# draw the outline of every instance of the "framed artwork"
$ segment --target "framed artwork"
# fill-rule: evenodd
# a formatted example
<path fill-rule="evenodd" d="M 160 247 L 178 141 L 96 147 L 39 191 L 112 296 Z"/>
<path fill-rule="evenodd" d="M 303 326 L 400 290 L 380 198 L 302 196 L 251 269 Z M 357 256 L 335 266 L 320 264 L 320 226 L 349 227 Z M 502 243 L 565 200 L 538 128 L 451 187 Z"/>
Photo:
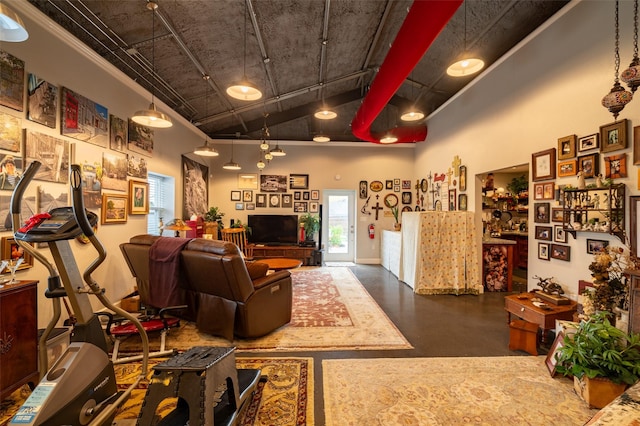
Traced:
<path fill-rule="evenodd" d="M 557 335 L 555 339 L 550 348 L 545 360 L 545 364 L 550 374 L 552 378 L 557 374 L 556 369 L 558 352 L 564 345 L 565 334 L 564 331 L 560 331 Z"/>
<path fill-rule="evenodd" d="M 126 121 L 114 115 L 110 114 L 109 117 L 109 143 L 110 149 L 121 152 L 126 152 L 127 143 L 128 137 L 128 126 Z"/>
<path fill-rule="evenodd" d="M 243 201 L 246 202 L 253 202 L 253 191 L 251 190 L 243 190 Z"/>
<path fill-rule="evenodd" d="M 633 164 L 636 165 L 640 164 L 640 126 L 635 126 L 633 129 Z"/>
<path fill-rule="evenodd" d="M 27 129 L 26 134 L 25 149 L 26 165 L 30 164 L 34 159 L 40 161 L 42 165 L 33 179 L 59 183 L 67 183 L 69 175 L 69 164 L 71 163 L 70 152 L 70 143 L 66 140 Z M 99 179 L 97 179 L 97 167 L 102 165 L 96 161 L 94 169 L 94 178 L 92 183 L 97 183 L 97 189 L 100 189 Z"/>
<path fill-rule="evenodd" d="M 309 185 L 309 174 L 289 174 L 289 189 L 308 189 Z"/>
<path fill-rule="evenodd" d="M 601 152 L 609 152 L 627 148 L 627 126 L 628 120 L 624 119 L 606 125 L 600 126 Z"/>
<path fill-rule="evenodd" d="M 457 198 L 456 195 L 456 189 L 449 189 L 448 195 L 449 201 L 448 199 L 449 205 L 449 211 L 455 211 L 456 209 Z"/>
<path fill-rule="evenodd" d="M 458 197 L 458 209 L 461 211 L 466 211 L 467 209 L 467 203 L 468 201 L 467 194 L 459 194 Z"/>
<path fill-rule="evenodd" d="M 396 178 L 393 181 L 394 186 L 396 185 L 400 185 L 400 179 Z"/>
<path fill-rule="evenodd" d="M 188 218 L 194 215 L 201 215 L 209 210 L 208 203 L 208 167 L 196 161 L 190 159 L 183 155 L 182 158 L 182 166 L 183 188 L 184 193 L 183 198 L 183 217 Z"/>
<path fill-rule="evenodd" d="M 266 175 L 260 174 L 260 192 L 268 192 L 287 193 L 287 177 L 284 175 Z"/>
<path fill-rule="evenodd" d="M 565 261 L 570 261 L 570 246 L 560 245 L 556 244 L 552 244 L 551 247 L 551 258 L 552 258 Z"/>
<path fill-rule="evenodd" d="M 244 203 L 240 202 L 239 203 L 235 203 L 235 210 L 244 210 Z"/>
<path fill-rule="evenodd" d="M 577 159 L 570 159 L 572 160 L 559 161 L 557 166 L 558 170 L 558 177 L 564 177 L 573 176 L 577 174 Z"/>
<path fill-rule="evenodd" d="M 240 191 L 232 190 L 230 193 L 230 200 L 233 201 L 241 201 L 242 197 L 242 192 Z"/>
<path fill-rule="evenodd" d="M 619 154 L 621 155 L 609 156 L 604 156 L 605 172 L 605 177 L 613 179 L 618 178 L 627 177 L 627 167 L 626 154 Z"/>
<path fill-rule="evenodd" d="M 23 132 L 21 126 L 21 119 L 5 113 L 0 112 L 0 149 L 18 152 L 21 150 L 21 144 L 23 136 Z"/>
<path fill-rule="evenodd" d="M 263 208 L 267 206 L 266 195 L 267 194 L 263 194 L 259 193 L 260 194 L 256 194 L 256 207 Z"/>
<path fill-rule="evenodd" d="M 319 200 L 319 190 L 312 190 L 311 193 L 311 200 Z"/>
<path fill-rule="evenodd" d="M 17 270 L 21 270 L 31 268 L 33 265 L 33 260 L 32 256 L 28 253 L 24 251 L 24 248 L 20 247 L 15 240 L 14 237 L 2 237 L 1 242 L 2 259 L 5 260 L 13 259 L 16 260 L 22 258 L 24 259 L 22 264 L 18 268 Z M 6 273 L 10 272 L 8 268 L 5 268 L 1 273 Z"/>
<path fill-rule="evenodd" d="M 128 191 L 127 175 L 128 163 L 126 154 L 108 151 L 104 151 L 102 155 L 102 174 L 101 185 L 103 189 L 122 191 Z"/>
<path fill-rule="evenodd" d="M 541 240 L 551 241 L 552 239 L 552 227 L 544 226 L 536 226 L 535 229 L 535 238 Z"/>
<path fill-rule="evenodd" d="M 392 190 L 393 188 L 393 180 L 386 180 L 385 183 L 385 189 L 388 190 Z"/>
<path fill-rule="evenodd" d="M 550 244 L 548 243 L 538 243 L 538 259 L 543 260 L 550 260 L 549 250 L 550 248 Z"/>
<path fill-rule="evenodd" d="M 61 94 L 61 111 L 65 111 L 61 116 L 61 135 L 76 139 L 106 148 L 109 142 L 108 132 L 109 126 L 109 116 L 107 108 L 63 86 Z"/>
<path fill-rule="evenodd" d="M 129 154 L 128 153 L 128 164 L 127 175 L 135 178 L 142 179 L 148 179 L 148 172 L 145 158 Z"/>
<path fill-rule="evenodd" d="M 0 50 L 0 69 L 2 72 L 0 75 L 0 80 L 2 87 L 0 91 L 0 105 L 19 111 L 23 111 L 24 95 L 25 62 L 7 52 Z"/>
<path fill-rule="evenodd" d="M 561 243 L 567 243 L 567 234 L 564 229 L 562 225 L 554 225 L 554 242 Z"/>
<path fill-rule="evenodd" d="M 269 194 L 268 197 L 268 203 L 269 207 L 280 207 L 281 203 L 281 199 L 280 194 Z"/>
<path fill-rule="evenodd" d="M 412 192 L 404 191 L 406 192 L 402 192 L 401 196 L 402 202 L 402 204 L 412 204 Z"/>
<path fill-rule="evenodd" d="M 301 200 L 302 195 L 301 191 L 295 191 L 294 194 L 294 200 Z"/>
<path fill-rule="evenodd" d="M 609 245 L 609 241 L 605 240 L 591 239 L 587 239 L 586 242 L 586 250 L 588 254 L 596 254 L 604 249 Z"/>
<path fill-rule="evenodd" d="M 293 204 L 293 198 L 292 194 L 282 194 L 282 207 L 285 208 L 291 208 Z"/>
<path fill-rule="evenodd" d="M 27 81 L 27 119 L 29 120 L 55 129 L 56 125 L 56 114 L 58 102 L 58 87 L 53 85 L 33 74 L 29 73 Z"/>
<path fill-rule="evenodd" d="M 246 203 L 246 210 L 255 210 L 256 206 L 255 203 Z"/>
<path fill-rule="evenodd" d="M 578 171 L 584 172 L 584 178 L 590 178 L 595 177 L 599 172 L 599 154 L 595 153 L 591 154 L 585 155 L 578 157 Z"/>
<path fill-rule="evenodd" d="M 578 152 L 582 152 L 587 151 L 593 149 L 599 148 L 600 144 L 599 143 L 599 134 L 595 133 L 587 136 L 582 137 L 578 139 Z"/>
<path fill-rule="evenodd" d="M 551 219 L 552 222 L 563 222 L 563 220 L 564 212 L 562 208 L 552 208 L 552 212 Z"/>
<path fill-rule="evenodd" d="M 400 192 L 400 185 L 394 185 L 393 191 L 396 192 Z"/>
<path fill-rule="evenodd" d="M 303 191 L 302 194 L 302 199 L 305 200 L 310 200 L 310 192 L 308 191 Z"/>
<path fill-rule="evenodd" d="M 141 155 L 152 156 L 154 145 L 154 131 L 153 129 L 134 122 L 130 119 L 128 119 L 128 137 L 127 146 L 128 150 Z"/>
<path fill-rule="evenodd" d="M 402 189 L 411 189 L 411 180 L 402 180 Z"/>
<path fill-rule="evenodd" d="M 116 194 L 102 194 L 101 224 L 127 223 L 127 207 L 128 199 L 126 195 Z"/>
<path fill-rule="evenodd" d="M 258 190 L 258 175 L 249 173 L 238 173 L 238 180 L 237 184 L 239 189 L 245 189 Z"/>
<path fill-rule="evenodd" d="M 309 212 L 312 213 L 318 213 L 319 209 L 319 205 L 318 202 L 310 202 L 309 205 Z"/>
<path fill-rule="evenodd" d="M 539 223 L 550 223 L 550 203 L 546 202 L 541 203 L 534 203 L 534 222 Z"/>
<path fill-rule="evenodd" d="M 576 147 L 577 137 L 575 134 L 567 136 L 558 139 L 558 160 L 563 160 L 575 157 L 576 155 Z"/>
<path fill-rule="evenodd" d="M 631 252 L 637 254 L 640 247 L 639 238 L 638 214 L 640 211 L 640 196 L 629 196 L 630 212 L 630 246 Z M 640 176 L 640 170 L 639 173 Z"/>
<path fill-rule="evenodd" d="M 462 192 L 466 191 L 467 187 L 467 167 L 463 165 L 459 167 L 459 188 L 461 192 Z"/>
<path fill-rule="evenodd" d="M 366 199 L 368 196 L 368 182 L 364 180 L 361 180 L 359 183 L 359 198 L 362 199 Z"/>
<path fill-rule="evenodd" d="M 534 184 L 534 200 L 549 200 L 554 199 L 554 182 L 547 182 L 545 183 L 538 183 Z"/>
<path fill-rule="evenodd" d="M 308 202 L 294 202 L 294 211 L 298 213 L 306 213 L 308 210 Z"/>
<path fill-rule="evenodd" d="M 135 215 L 136 214 L 149 214 L 149 186 L 147 182 L 131 180 L 129 182 L 129 214 Z"/>
<path fill-rule="evenodd" d="M 556 175 L 556 149 L 552 148 L 544 151 L 537 152 L 532 154 L 532 169 L 533 181 L 538 181 L 555 179 Z"/>

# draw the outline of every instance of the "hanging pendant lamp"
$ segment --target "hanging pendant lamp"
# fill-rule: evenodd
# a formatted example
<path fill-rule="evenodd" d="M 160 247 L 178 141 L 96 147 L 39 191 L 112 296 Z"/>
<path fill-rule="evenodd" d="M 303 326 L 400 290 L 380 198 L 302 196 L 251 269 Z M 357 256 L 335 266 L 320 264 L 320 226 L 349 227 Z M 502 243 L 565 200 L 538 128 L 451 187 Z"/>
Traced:
<path fill-rule="evenodd" d="M 633 58 L 628 68 L 622 71 L 620 78 L 628 86 L 632 93 L 634 93 L 640 85 L 640 60 L 638 57 L 638 0 L 634 0 L 634 53 Z"/>
<path fill-rule="evenodd" d="M 467 1 L 465 0 L 464 5 L 464 51 L 455 62 L 448 67 L 446 72 L 449 76 L 458 77 L 465 77 L 476 73 L 484 68 L 484 62 L 483 60 L 472 55 L 467 49 Z"/>
<path fill-rule="evenodd" d="M 322 120 L 329 120 L 334 119 L 337 117 L 337 113 L 325 105 L 326 106 L 324 106 L 314 113 L 314 118 L 315 117 Z"/>
<path fill-rule="evenodd" d="M 408 80 L 411 86 L 411 98 L 414 103 L 413 105 L 401 114 L 400 119 L 406 122 L 412 122 L 422 120 L 425 116 L 423 112 L 418 108 L 417 108 L 415 104 L 416 100 L 414 97 L 414 82 L 412 80 Z"/>
<path fill-rule="evenodd" d="M 234 143 L 232 139 L 231 150 L 231 160 L 223 165 L 223 169 L 230 170 L 239 170 L 242 168 L 241 167 L 238 163 L 234 161 L 233 156 Z"/>
<path fill-rule="evenodd" d="M 19 15 L 6 5 L 0 3 L 0 41 L 13 42 L 22 42 L 27 40 L 29 36 L 24 24 Z"/>
<path fill-rule="evenodd" d="M 194 154 L 207 157 L 215 157 L 220 155 L 213 147 L 209 146 L 208 136 L 205 136 L 205 142 L 203 146 L 198 147 L 194 150 Z M 208 116 L 208 100 L 209 84 L 208 82 L 210 78 L 206 73 L 203 78 L 207 84 L 207 88 L 205 96 L 205 116 Z"/>
<path fill-rule="evenodd" d="M 618 75 L 620 62 L 619 51 L 619 1 L 616 0 L 615 5 L 615 63 L 614 84 L 611 90 L 601 101 L 602 105 L 608 109 L 617 121 L 618 113 L 623 110 L 626 104 L 632 100 L 633 94 L 625 90 L 619 83 Z"/>
<path fill-rule="evenodd" d="M 248 79 L 246 75 L 246 63 L 247 29 L 247 5 L 245 0 L 244 25 L 244 48 L 243 71 L 243 76 L 240 82 L 230 86 L 226 89 L 226 93 L 231 97 L 239 100 L 252 101 L 262 98 L 262 92 L 252 83 Z"/>
<path fill-rule="evenodd" d="M 380 143 L 385 144 L 390 144 L 394 143 L 398 141 L 398 138 L 392 134 L 393 133 L 388 132 L 380 139 Z"/>
<path fill-rule="evenodd" d="M 326 135 L 321 133 L 321 134 L 316 135 L 313 137 L 313 141 L 315 142 L 322 143 L 330 142 L 330 137 Z"/>
<path fill-rule="evenodd" d="M 173 125 L 169 116 L 157 110 L 154 101 L 155 84 L 152 81 L 151 88 L 152 100 L 148 109 L 136 111 L 132 117 L 132 121 L 147 127 L 158 128 L 168 128 Z M 155 15 L 158 5 L 153 1 L 147 1 L 147 7 L 152 13 L 153 18 L 152 23 L 152 77 L 155 78 Z"/>
<path fill-rule="evenodd" d="M 274 157 L 281 157 L 286 156 L 286 152 L 281 148 L 280 148 L 278 143 L 276 143 L 276 147 L 270 151 L 270 154 Z"/>

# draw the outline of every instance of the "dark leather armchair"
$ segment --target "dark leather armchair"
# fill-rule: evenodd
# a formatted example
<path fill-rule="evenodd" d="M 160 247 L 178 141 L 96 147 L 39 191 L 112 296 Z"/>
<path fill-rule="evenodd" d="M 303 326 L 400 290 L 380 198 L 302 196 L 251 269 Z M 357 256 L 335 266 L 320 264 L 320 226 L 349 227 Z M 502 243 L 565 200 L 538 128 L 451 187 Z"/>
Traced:
<path fill-rule="evenodd" d="M 253 338 L 265 335 L 291 321 L 292 301 L 292 287 L 290 271 L 281 271 L 266 275 L 266 270 L 257 265 L 245 262 L 238 247 L 228 242 L 196 238 L 189 241 L 179 253 L 178 272 L 175 283 L 175 294 L 181 303 L 187 305 L 185 319 L 195 322 L 199 331 L 233 340 L 234 335 L 244 338 Z M 132 273 L 136 279 L 142 303 L 149 298 L 159 285 L 166 287 L 167 283 L 151 282 L 149 253 L 153 244 L 164 237 L 148 235 L 140 235 L 131 238 L 130 242 L 121 244 L 120 247 Z"/>

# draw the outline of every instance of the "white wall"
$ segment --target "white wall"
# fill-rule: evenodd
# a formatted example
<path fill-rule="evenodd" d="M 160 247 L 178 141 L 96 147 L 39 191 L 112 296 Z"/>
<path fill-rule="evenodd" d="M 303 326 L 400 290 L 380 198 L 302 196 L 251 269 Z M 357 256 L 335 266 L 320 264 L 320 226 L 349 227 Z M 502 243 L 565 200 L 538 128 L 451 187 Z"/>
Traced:
<path fill-rule="evenodd" d="M 488 171 L 531 162 L 531 153 L 557 147 L 557 139 L 572 134 L 583 136 L 599 132 L 599 126 L 613 122 L 613 116 L 599 103 L 613 86 L 614 62 L 614 1 L 582 1 L 569 4 L 565 12 L 500 63 L 489 69 L 473 85 L 428 118 L 429 133 L 426 143 L 419 144 L 416 151 L 416 164 L 421 164 L 421 170 L 443 172 L 441 164 L 448 164 L 456 154 L 468 168 L 469 176 L 482 175 Z M 530 209 L 529 224 L 529 288 L 535 288 L 537 282 L 531 276 L 556 277 L 570 295 L 576 296 L 578 279 L 591 280 L 587 265 L 593 260 L 586 252 L 586 238 L 607 239 L 614 245 L 622 244 L 617 238 L 598 233 L 579 233 L 575 240 L 569 235 L 568 244 L 571 248 L 571 262 L 557 260 L 543 261 L 537 259 L 538 241 L 533 238 L 534 223 Z M 620 2 L 620 43 L 621 71 L 630 63 L 633 51 L 633 2 Z M 627 194 L 638 195 L 638 167 L 632 165 L 633 139 L 630 135 L 628 149 L 613 153 L 627 152 L 628 178 L 615 180 L 627 184 Z M 640 124 L 636 118 L 640 110 L 640 100 L 635 99 L 623 110 L 619 118 L 631 120 L 628 130 L 632 134 L 632 127 Z M 469 189 L 469 206 L 480 212 L 480 179 L 468 179 L 476 186 Z M 558 178 L 556 184 L 576 184 L 576 178 Z M 601 152 L 600 165 L 603 171 L 603 156 Z"/>

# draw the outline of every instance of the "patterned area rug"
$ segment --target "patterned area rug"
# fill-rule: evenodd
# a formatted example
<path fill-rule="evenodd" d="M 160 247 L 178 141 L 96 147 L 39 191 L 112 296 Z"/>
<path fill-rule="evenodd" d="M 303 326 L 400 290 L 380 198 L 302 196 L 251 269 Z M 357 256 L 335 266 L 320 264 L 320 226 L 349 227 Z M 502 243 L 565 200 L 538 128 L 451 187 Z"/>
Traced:
<path fill-rule="evenodd" d="M 249 351 L 320 351 L 339 350 L 406 349 L 412 347 L 389 319 L 348 268 L 332 267 L 328 268 L 303 268 L 292 270 L 293 292 L 293 309 L 291 322 L 266 336 L 256 339 L 238 339 L 232 343 L 238 352 Z M 173 330 L 167 335 L 166 347 L 185 351 L 194 346 L 229 346 L 230 342 L 224 339 L 199 332 L 193 323 L 184 322 L 179 330 Z M 140 350 L 140 339 L 135 336 L 124 341 L 121 346 L 123 351 L 135 352 Z M 152 349 L 158 349 L 159 336 L 150 336 Z"/>
<path fill-rule="evenodd" d="M 599 410 L 592 410 L 573 392 L 573 381 L 564 377 L 551 378 L 544 364 L 545 357 L 484 357 L 480 358 L 426 358 L 339 360 L 323 360 L 323 389 L 326 426 L 351 425 L 457 425 L 464 424 L 487 425 L 582 425 Z"/>
<path fill-rule="evenodd" d="M 314 425 L 313 372 L 313 358 L 236 358 L 236 364 L 238 368 L 260 369 L 262 376 L 268 376 L 266 381 L 260 381 L 257 391 L 240 414 L 237 426 L 265 426 L 269 425 L 288 426 Z M 31 392 L 26 385 L 2 402 L 0 406 L 0 425 L 6 425 Z M 131 396 L 120 409 L 115 420 L 136 419 L 141 408 L 146 391 L 146 384 L 141 384 L 139 388 L 133 391 Z M 140 363 L 130 363 L 116 366 L 116 375 L 119 386 L 123 389 L 133 382 L 140 372 Z M 175 409 L 176 399 L 165 399 L 158 410 L 162 417 Z M 150 376 L 152 366 L 163 360 L 159 358 L 150 360 Z"/>

